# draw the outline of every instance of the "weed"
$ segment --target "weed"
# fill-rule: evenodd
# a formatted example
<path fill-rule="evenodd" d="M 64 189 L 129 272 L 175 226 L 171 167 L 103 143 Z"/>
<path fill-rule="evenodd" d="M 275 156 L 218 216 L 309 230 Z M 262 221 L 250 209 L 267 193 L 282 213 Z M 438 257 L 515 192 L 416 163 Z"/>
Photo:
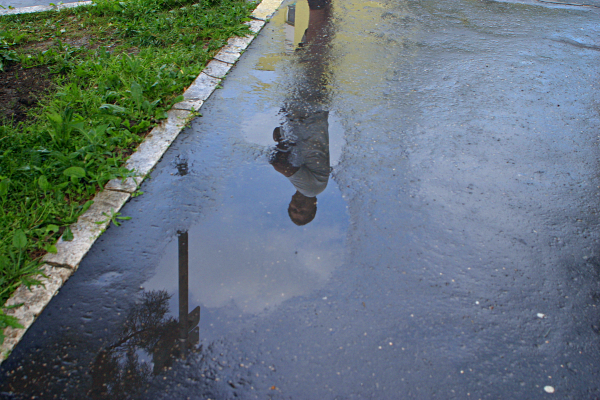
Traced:
<path fill-rule="evenodd" d="M 102 221 L 97 221 L 96 224 L 103 224 L 109 221 L 110 221 L 116 226 L 120 226 L 121 222 L 118 221 L 121 220 L 129 220 L 132 218 L 130 217 L 123 217 L 122 218 L 121 213 L 115 212 L 114 208 L 111 208 L 111 214 L 109 215 L 103 211 L 102 215 L 106 216 L 108 218 Z"/>
<path fill-rule="evenodd" d="M 23 328 L 23 326 L 19 323 L 18 319 L 12 316 L 5 314 L 5 310 L 12 308 L 20 307 L 23 304 L 19 304 L 11 307 L 6 307 L 4 310 L 0 309 L 0 344 L 3 344 L 5 339 L 4 329 L 8 327 L 17 328 Z"/>
<path fill-rule="evenodd" d="M 7 62 L 15 62 L 19 61 L 17 53 L 11 48 L 14 46 L 24 38 L 26 34 L 16 35 L 7 31 L 0 31 L 0 71 L 4 71 L 4 67 Z"/>
<path fill-rule="evenodd" d="M 197 117 L 201 117 L 203 115 L 197 111 L 193 108 L 192 108 L 190 113 L 189 115 L 185 120 L 183 124 L 184 127 L 190 127 L 193 120 Z"/>

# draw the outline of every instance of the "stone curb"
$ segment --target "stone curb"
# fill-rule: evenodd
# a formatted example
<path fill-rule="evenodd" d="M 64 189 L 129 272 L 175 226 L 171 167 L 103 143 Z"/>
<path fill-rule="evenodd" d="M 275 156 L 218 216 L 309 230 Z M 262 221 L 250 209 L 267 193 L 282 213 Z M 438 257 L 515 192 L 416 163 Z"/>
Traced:
<path fill-rule="evenodd" d="M 217 87 L 244 51 L 281 4 L 282 0 L 263 0 L 252 14 L 253 20 L 247 23 L 254 35 L 231 38 L 184 93 L 184 101 L 175 104 L 168 113 L 168 118 L 155 127 L 128 160 L 125 164 L 126 168 L 135 170 L 139 175 L 125 180 L 114 179 L 107 183 L 103 190 L 95 195 L 93 205 L 70 227 L 73 234 L 73 241 L 64 241 L 64 234 L 56 244 L 57 252 L 53 254 L 49 253 L 42 258 L 45 263 L 42 267 L 45 276 L 40 277 L 41 284 L 27 288 L 21 285 L 7 302 L 6 306 L 20 306 L 7 310 L 6 314 L 17 318 L 24 327 L 23 329 L 5 328 L 5 342 L 0 347 L 0 364 L 7 358 L 29 328 L 66 281 L 75 271 L 96 240 L 109 226 L 111 217 L 120 210 L 159 161 L 175 139 Z"/>

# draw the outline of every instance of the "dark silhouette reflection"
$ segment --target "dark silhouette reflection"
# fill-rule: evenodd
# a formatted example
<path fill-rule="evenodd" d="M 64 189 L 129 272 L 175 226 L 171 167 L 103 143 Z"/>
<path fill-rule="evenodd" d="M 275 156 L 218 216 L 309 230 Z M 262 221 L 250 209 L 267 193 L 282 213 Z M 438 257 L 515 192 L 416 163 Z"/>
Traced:
<path fill-rule="evenodd" d="M 184 176 L 188 174 L 189 172 L 188 160 L 179 158 L 178 157 L 176 165 L 177 173 L 175 173 L 179 176 Z"/>
<path fill-rule="evenodd" d="M 188 351 L 202 351 L 195 348 L 199 342 L 199 334 L 200 306 L 188 313 L 188 232 L 180 232 L 178 236 L 179 258 L 179 319 L 168 316 L 170 295 L 165 291 L 152 291 L 143 293 L 140 302 L 132 307 L 115 341 L 100 351 L 95 358 L 90 370 L 93 385 L 88 396 L 98 399 L 124 399 L 129 398 L 141 390 L 150 382 L 152 375 L 156 375 L 172 365 L 173 361 L 178 358 L 185 359 Z M 145 356 L 152 361 L 153 368 L 148 361 L 140 360 L 140 356 Z"/>
<path fill-rule="evenodd" d="M 288 210 L 291 220 L 298 225 L 306 225 L 314 219 L 317 209 L 317 195 L 324 191 L 328 182 L 330 171 L 327 99 L 329 78 L 327 65 L 329 44 L 331 39 L 331 5 L 329 0 L 308 0 L 309 11 L 308 26 L 302 36 L 301 42 L 297 43 L 296 53 L 300 68 L 294 80 L 294 85 L 281 111 L 285 118 L 285 123 L 273 130 L 273 139 L 276 143 L 275 150 L 270 162 L 274 169 L 288 178 L 297 190 L 292 197 Z M 296 26 L 299 9 L 295 4 L 287 9 L 287 23 L 297 29 L 303 28 Z"/>

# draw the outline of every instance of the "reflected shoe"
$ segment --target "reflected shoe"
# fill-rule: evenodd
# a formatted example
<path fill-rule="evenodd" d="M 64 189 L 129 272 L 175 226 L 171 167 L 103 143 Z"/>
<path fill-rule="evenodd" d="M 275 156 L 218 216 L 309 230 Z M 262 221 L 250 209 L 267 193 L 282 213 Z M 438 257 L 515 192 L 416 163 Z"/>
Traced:
<path fill-rule="evenodd" d="M 276 127 L 273 132 L 273 140 L 278 144 L 275 146 L 279 152 L 289 152 L 291 146 L 295 146 L 295 143 L 286 138 L 284 138 L 281 132 L 281 127 Z"/>
<path fill-rule="evenodd" d="M 274 141 L 279 143 L 283 138 L 281 132 L 281 127 L 276 127 L 273 131 L 273 139 Z"/>

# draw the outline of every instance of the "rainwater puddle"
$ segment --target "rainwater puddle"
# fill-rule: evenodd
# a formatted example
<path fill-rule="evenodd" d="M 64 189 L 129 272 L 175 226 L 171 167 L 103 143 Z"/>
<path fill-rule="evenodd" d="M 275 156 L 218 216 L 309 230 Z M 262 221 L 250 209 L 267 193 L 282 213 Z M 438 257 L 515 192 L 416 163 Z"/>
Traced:
<path fill-rule="evenodd" d="M 141 190 L 120 212 L 133 219 L 108 229 L 6 362 L 1 390 L 21 398 L 266 399 L 402 398 L 411 399 L 544 398 L 552 392 L 581 399 L 598 390 L 598 262 L 597 173 L 597 94 L 594 88 L 598 65 L 598 32 L 589 12 L 489 1 L 339 1 L 301 0 L 284 4 L 201 110 L 203 115 L 179 136 Z"/>
<path fill-rule="evenodd" d="M 346 241 L 349 218 L 347 207 L 333 175 L 339 163 L 345 141 L 344 129 L 339 116 L 331 110 L 328 59 L 327 10 L 318 10 L 321 24 L 310 29 L 318 33 L 307 38 L 309 7 L 305 0 L 282 8 L 270 25 L 273 34 L 279 36 L 267 53 L 249 55 L 252 66 L 243 79 L 230 78 L 214 96 L 219 99 L 215 106 L 203 108 L 203 117 L 191 129 L 200 135 L 220 134 L 219 138 L 206 140 L 206 146 L 190 147 L 176 165 L 178 176 L 184 170 L 194 176 L 194 167 L 218 152 L 225 155 L 214 162 L 214 171 L 207 170 L 208 174 L 218 175 L 210 194 L 210 207 L 204 207 L 198 222 L 174 235 L 165 249 L 153 277 L 141 285 L 146 292 L 164 291 L 170 294 L 169 308 L 172 315 L 180 315 L 181 293 L 187 293 L 188 308 L 201 307 L 200 327 L 204 343 L 220 338 L 246 320 L 266 316 L 285 302 L 297 297 L 311 298 L 343 262 L 347 254 Z M 311 41 L 319 42 L 314 47 L 297 45 Z"/>
<path fill-rule="evenodd" d="M 159 263 L 154 276 L 142 285 L 145 291 L 165 290 L 172 295 L 178 293 L 180 272 L 179 267 L 180 255 L 187 257 L 188 290 L 190 307 L 200 306 L 203 311 L 200 326 L 204 337 L 216 338 L 242 319 L 267 313 L 285 301 L 298 296 L 310 295 L 324 284 L 335 269 L 342 264 L 345 253 L 345 239 L 348 222 L 346 206 L 334 181 L 330 181 L 325 191 L 318 196 L 317 218 L 302 228 L 291 222 L 287 212 L 288 205 L 294 191 L 288 181 L 278 185 L 268 177 L 273 174 L 278 179 L 274 170 L 258 166 L 243 170 L 226 184 L 222 202 L 187 231 L 188 249 L 182 249 L 181 234 L 173 238 Z M 177 316 L 178 299 L 176 295 L 171 298 L 170 307 L 173 314 Z"/>

